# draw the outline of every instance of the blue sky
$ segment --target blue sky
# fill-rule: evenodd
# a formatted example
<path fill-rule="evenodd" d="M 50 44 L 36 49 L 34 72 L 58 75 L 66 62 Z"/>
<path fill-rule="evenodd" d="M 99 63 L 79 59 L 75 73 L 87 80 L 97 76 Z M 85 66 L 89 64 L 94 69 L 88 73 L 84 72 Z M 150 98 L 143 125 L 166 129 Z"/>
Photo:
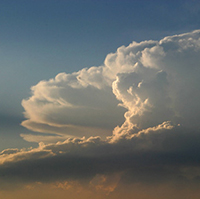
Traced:
<path fill-rule="evenodd" d="M 85 67 L 97 66 L 102 65 L 107 54 L 111 52 L 115 52 L 118 47 L 122 45 L 127 45 L 133 41 L 140 41 L 152 39 L 158 40 L 166 36 L 194 30 L 199 28 L 200 20 L 200 6 L 198 1 L 187 1 L 182 0 L 172 1 L 159 0 L 151 1 L 129 1 L 111 0 L 105 1 L 89 0 L 83 1 L 79 0 L 41 0 L 20 0 L 16 1 L 10 0 L 0 0 L 0 22 L 1 26 L 0 43 L 1 48 L 0 55 L 0 60 L 1 72 L 0 76 L 1 90 L 0 92 L 1 98 L 1 136 L 7 140 L 0 143 L 2 148 L 8 144 L 11 148 L 13 136 L 17 147 L 17 138 L 20 131 L 26 131 L 17 125 L 23 120 L 21 100 L 30 96 L 30 87 L 36 84 L 41 80 L 47 80 L 62 72 L 70 73 L 81 69 Z M 26 144 L 19 141 L 19 144 Z"/>
<path fill-rule="evenodd" d="M 82 190 L 83 198 L 89 198 L 87 190 L 91 191 L 92 187 L 96 190 L 100 199 L 113 198 L 122 198 L 126 190 L 128 194 L 143 194 L 143 189 L 150 190 L 150 184 L 161 186 L 161 190 L 175 194 L 177 199 L 192 195 L 187 191 L 192 187 L 193 198 L 199 198 L 199 169 L 196 164 L 199 160 L 199 118 L 200 114 L 199 95 L 199 87 L 200 17 L 200 2 L 196 0 L 0 0 L 0 108 L 0 183 L 4 187 L 12 186 L 13 179 L 20 182 L 21 189 L 29 193 L 30 197 L 55 199 L 48 191 L 49 197 L 44 191 L 40 196 L 35 194 L 50 186 L 67 189 L 73 187 Z M 182 191 L 178 192 L 170 187 L 174 183 L 180 185 Z M 59 192 L 61 196 L 66 194 L 71 198 L 75 192 Z M 151 191 L 143 198 L 148 199 L 155 198 Z M 12 195 L 4 195 L 0 191 L 0 197 L 7 197 L 12 199 Z M 16 198 L 24 197 L 19 190 Z M 88 161 L 93 167 L 88 168 Z M 160 191 L 157 197 L 163 195 Z M 21 188 L 25 186 L 33 189 Z M 53 176 L 48 175 L 55 171 Z M 4 163 L 9 166 L 4 168 Z M 137 187 L 138 182 L 142 187 Z M 130 187 L 125 186 L 130 183 Z"/>

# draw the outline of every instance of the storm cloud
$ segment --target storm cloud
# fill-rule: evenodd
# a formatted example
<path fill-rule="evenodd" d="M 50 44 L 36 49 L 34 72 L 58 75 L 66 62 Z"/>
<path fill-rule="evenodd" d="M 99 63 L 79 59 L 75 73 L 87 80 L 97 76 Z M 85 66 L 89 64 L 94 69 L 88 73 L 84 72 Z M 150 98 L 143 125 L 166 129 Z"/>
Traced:
<path fill-rule="evenodd" d="M 57 181 L 82 181 L 91 186 L 103 188 L 108 187 L 107 191 L 112 192 L 119 186 L 126 184 L 153 184 L 173 182 L 179 184 L 183 183 L 190 184 L 194 183 L 199 184 L 200 174 L 200 127 L 199 123 L 200 113 L 199 93 L 200 89 L 200 30 L 188 33 L 166 37 L 159 41 L 132 42 L 128 47 L 120 46 L 115 53 L 108 54 L 102 66 L 86 68 L 72 74 L 60 73 L 53 79 L 42 81 L 31 88 L 32 96 L 22 101 L 22 106 L 24 107 L 26 120 L 22 122 L 22 126 L 36 132 L 53 134 L 31 135 L 20 135 L 27 141 L 40 143 L 38 148 L 22 149 L 6 149 L 0 153 L 0 178 L 2 183 L 17 181 L 24 183 L 31 183 L 38 182 L 49 183 Z"/>
<path fill-rule="evenodd" d="M 155 126 L 165 121 L 171 121 L 175 123 L 190 127 L 199 127 L 198 119 L 200 114 L 199 95 L 199 72 L 200 31 L 197 30 L 192 32 L 173 36 L 166 37 L 159 41 L 144 41 L 139 43 L 133 42 L 127 47 L 123 46 L 118 48 L 116 52 L 108 54 L 104 62 L 104 66 L 85 68 L 72 74 L 60 73 L 53 79 L 46 81 L 42 81 L 31 88 L 32 92 L 32 97 L 22 100 L 22 105 L 25 110 L 24 115 L 28 119 L 22 122 L 23 126 L 33 131 L 57 134 L 64 136 L 82 137 L 99 136 L 105 137 L 112 134 L 112 129 L 116 126 L 134 126 L 141 129 Z"/>
<path fill-rule="evenodd" d="M 8 149 L 1 154 L 0 177 L 1 181 L 9 183 L 16 181 L 23 183 L 33 183 L 35 182 L 50 183 L 57 181 L 72 181 L 77 180 L 90 184 L 98 176 L 110 176 L 119 174 L 119 184 L 130 183 L 137 183 L 154 184 L 170 182 L 183 183 L 199 183 L 200 171 L 199 163 L 200 161 L 200 148 L 199 144 L 200 136 L 199 132 L 193 129 L 177 126 L 173 126 L 169 121 L 155 127 L 149 128 L 136 132 L 129 132 L 127 136 L 121 135 L 114 143 L 111 137 L 104 141 L 99 137 L 91 137 L 87 139 L 70 138 L 63 142 L 45 145 L 41 143 L 38 148 L 23 150 Z"/>

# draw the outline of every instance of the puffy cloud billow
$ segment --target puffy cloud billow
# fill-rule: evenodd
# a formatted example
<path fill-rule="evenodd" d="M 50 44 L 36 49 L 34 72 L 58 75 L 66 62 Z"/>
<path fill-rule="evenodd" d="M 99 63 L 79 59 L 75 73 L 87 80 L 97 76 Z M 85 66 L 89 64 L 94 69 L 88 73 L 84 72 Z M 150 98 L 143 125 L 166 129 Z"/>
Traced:
<path fill-rule="evenodd" d="M 111 192 L 124 183 L 164 183 L 168 182 L 187 183 L 199 183 L 200 175 L 200 149 L 199 145 L 200 141 L 200 102 L 200 30 L 188 33 L 166 37 L 159 41 L 153 41 L 133 42 L 128 46 L 119 47 L 115 53 L 108 54 L 102 66 L 86 68 L 72 74 L 60 73 L 55 78 L 48 81 L 42 81 L 31 88 L 32 96 L 22 101 L 22 106 L 24 107 L 26 120 L 22 122 L 22 126 L 38 133 L 49 133 L 45 135 L 21 135 L 25 140 L 38 142 L 43 141 L 38 148 L 25 150 L 11 149 L 4 150 L 0 155 L 0 180 L 5 181 L 20 180 L 26 182 L 43 182 L 83 180 L 88 182 L 88 185 Z"/>
<path fill-rule="evenodd" d="M 200 88 L 199 79 L 200 68 L 199 66 L 200 60 L 199 56 L 200 48 L 199 30 L 193 32 L 180 35 L 170 36 L 158 41 L 145 41 L 138 43 L 134 42 L 127 46 L 119 47 L 115 53 L 108 54 L 106 58 L 103 66 L 86 68 L 72 74 L 60 73 L 55 78 L 48 81 L 42 81 L 31 88 L 32 92 L 32 96 L 28 99 L 22 100 L 22 105 L 25 110 L 24 116 L 28 119 L 22 122 L 23 126 L 34 131 L 41 132 L 53 133 L 65 136 L 86 137 L 98 135 L 104 137 L 111 134 L 112 130 L 116 125 L 121 126 L 125 116 L 125 121 L 122 126 L 136 127 L 141 129 L 154 126 L 168 120 L 186 126 L 199 126 L 198 120 L 200 111 L 199 98 L 199 92 Z"/>

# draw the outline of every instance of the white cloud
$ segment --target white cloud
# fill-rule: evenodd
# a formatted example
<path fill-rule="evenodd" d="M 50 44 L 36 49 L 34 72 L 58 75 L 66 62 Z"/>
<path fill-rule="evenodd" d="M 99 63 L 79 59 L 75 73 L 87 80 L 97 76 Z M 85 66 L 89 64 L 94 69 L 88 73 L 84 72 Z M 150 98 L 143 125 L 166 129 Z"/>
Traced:
<path fill-rule="evenodd" d="M 199 81 L 200 67 L 200 59 L 199 55 L 200 51 L 200 31 L 198 30 L 193 32 L 180 35 L 170 36 L 165 38 L 160 41 L 145 41 L 138 44 L 134 42 L 127 47 L 120 47 L 114 56 L 116 57 L 109 62 L 107 60 L 109 66 L 117 66 L 118 73 L 112 85 L 114 95 L 115 93 L 117 99 L 121 101 L 123 106 L 129 110 L 125 114 L 125 122 L 122 128 L 123 130 L 125 125 L 131 127 L 135 126 L 141 129 L 157 125 L 165 121 L 169 120 L 177 124 L 180 123 L 185 126 L 195 127 L 199 127 L 198 119 L 200 115 L 199 93 L 200 87 Z M 119 69 L 121 63 L 121 72 Z"/>
<path fill-rule="evenodd" d="M 112 129 L 116 127 L 113 132 L 115 137 L 118 132 L 120 136 L 122 132 L 126 134 L 129 130 L 133 129 L 137 132 L 140 130 L 156 126 L 166 121 L 171 121 L 175 124 L 180 124 L 187 127 L 199 127 L 200 108 L 199 97 L 200 83 L 199 85 L 200 63 L 200 31 L 197 30 L 192 32 L 173 36 L 166 37 L 159 41 L 144 41 L 139 43 L 133 42 L 127 47 L 123 46 L 118 48 L 116 52 L 108 54 L 102 66 L 97 67 L 85 68 L 77 72 L 70 74 L 60 73 L 55 78 L 48 81 L 42 81 L 32 87 L 32 96 L 28 99 L 22 101 L 22 106 L 24 107 L 27 120 L 23 121 L 22 125 L 34 131 L 52 133 L 63 137 L 67 136 L 78 137 L 86 136 L 87 137 L 99 135 L 104 138 L 111 135 Z"/>
<path fill-rule="evenodd" d="M 118 102 L 108 86 L 101 81 L 102 76 L 100 68 L 93 67 L 87 70 L 85 69 L 76 73 L 70 74 L 61 73 L 56 76 L 56 78 L 48 81 L 40 81 L 37 85 L 32 87 L 32 91 L 33 95 L 28 99 L 21 102 L 25 110 L 26 121 L 22 122 L 22 125 L 34 131 L 43 132 L 62 134 L 74 136 L 89 136 L 97 134 L 102 134 L 102 136 L 111 134 L 113 127 L 123 122 L 123 115 L 124 111 L 121 107 L 117 108 L 117 104 Z"/>

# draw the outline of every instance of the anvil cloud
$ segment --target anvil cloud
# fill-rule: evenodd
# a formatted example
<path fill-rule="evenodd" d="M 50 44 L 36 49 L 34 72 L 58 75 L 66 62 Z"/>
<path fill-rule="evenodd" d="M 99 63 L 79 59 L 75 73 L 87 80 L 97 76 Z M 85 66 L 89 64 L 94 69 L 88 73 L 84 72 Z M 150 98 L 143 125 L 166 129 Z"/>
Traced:
<path fill-rule="evenodd" d="M 140 128 L 152 127 L 168 120 L 185 126 L 198 126 L 198 120 L 200 111 L 199 98 L 199 93 L 200 87 L 199 83 L 200 61 L 199 55 L 200 47 L 199 30 L 189 33 L 166 37 L 159 41 L 144 41 L 139 43 L 133 42 L 127 47 L 123 46 L 118 48 L 116 52 L 107 55 L 103 66 L 86 68 L 72 74 L 60 73 L 55 78 L 48 81 L 42 81 L 31 88 L 32 92 L 32 96 L 28 99 L 22 100 L 22 105 L 25 110 L 24 115 L 28 119 L 22 122 L 23 126 L 34 131 L 52 133 L 64 136 L 71 136 L 78 137 L 96 135 L 103 136 L 110 135 L 113 128 L 118 125 L 119 127 L 123 122 L 123 113 L 125 118 L 125 121 L 122 127 L 126 126 Z M 126 109 L 120 108 L 118 104 Z"/>

